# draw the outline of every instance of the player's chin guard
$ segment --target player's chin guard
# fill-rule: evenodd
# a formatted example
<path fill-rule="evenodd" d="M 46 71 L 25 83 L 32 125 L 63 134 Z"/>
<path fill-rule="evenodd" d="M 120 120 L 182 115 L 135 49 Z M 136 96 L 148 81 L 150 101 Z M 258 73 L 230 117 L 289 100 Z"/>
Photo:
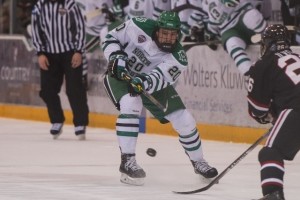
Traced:
<path fill-rule="evenodd" d="M 162 12 L 157 21 L 157 28 L 154 32 L 153 38 L 158 47 L 163 51 L 168 52 L 172 52 L 179 41 L 179 39 L 181 35 L 180 29 L 181 23 L 180 19 L 177 13 L 172 11 L 166 11 Z M 174 34 L 170 37 L 174 38 L 171 40 L 166 36 L 170 34 Z"/>
<path fill-rule="evenodd" d="M 284 25 L 280 24 L 275 24 L 268 26 L 261 35 L 261 45 L 260 49 L 261 53 L 261 56 L 265 55 L 267 52 L 268 51 L 273 51 L 273 52 L 285 50 L 290 48 L 290 46 L 291 42 L 289 33 L 287 29 Z"/>

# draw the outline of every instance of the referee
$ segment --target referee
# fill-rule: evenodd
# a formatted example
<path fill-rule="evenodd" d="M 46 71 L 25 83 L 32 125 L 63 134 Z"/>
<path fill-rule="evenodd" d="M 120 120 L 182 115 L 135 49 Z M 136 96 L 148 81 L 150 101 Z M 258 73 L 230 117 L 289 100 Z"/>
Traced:
<path fill-rule="evenodd" d="M 50 132 L 55 140 L 62 133 L 62 129 L 65 119 L 59 95 L 64 78 L 66 83 L 66 92 L 73 114 L 73 121 L 75 128 L 75 133 L 79 140 L 85 140 L 85 131 L 88 124 L 88 115 L 87 94 L 82 79 L 82 53 L 84 52 L 85 36 L 84 19 L 79 9 L 73 0 L 38 0 L 33 9 L 31 21 L 32 27 L 32 35 L 33 45 L 37 52 L 38 62 L 40 68 L 41 82 L 41 89 L 39 94 L 46 104 L 50 121 L 52 125 Z"/>

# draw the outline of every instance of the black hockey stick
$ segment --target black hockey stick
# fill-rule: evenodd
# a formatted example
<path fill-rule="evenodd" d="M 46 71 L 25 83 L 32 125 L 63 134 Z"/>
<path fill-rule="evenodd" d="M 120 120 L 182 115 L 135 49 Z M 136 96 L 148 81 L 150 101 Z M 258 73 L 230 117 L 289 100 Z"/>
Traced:
<path fill-rule="evenodd" d="M 199 189 L 194 190 L 190 191 L 181 191 L 183 192 L 177 191 L 173 191 L 174 193 L 179 194 L 192 194 L 202 192 L 207 190 L 213 186 L 213 185 L 217 184 L 222 177 L 226 174 L 236 165 L 249 153 L 266 138 L 269 134 L 271 130 L 271 129 L 268 131 L 259 138 L 244 152 L 235 160 L 224 170 L 215 178 L 206 186 Z"/>
<path fill-rule="evenodd" d="M 160 109 L 164 112 L 168 109 L 164 106 L 150 94 L 144 90 L 142 90 L 142 94 L 146 97 L 154 104 Z M 125 81 L 126 80 L 128 82 L 130 82 L 132 79 L 133 78 L 129 75 L 125 73 L 122 74 L 124 75 L 122 75 Z"/>
<path fill-rule="evenodd" d="M 176 7 L 171 10 L 178 13 L 186 9 L 191 9 L 196 10 L 202 12 L 206 12 L 200 7 L 198 7 L 189 3 L 188 1 L 187 3 Z"/>
<path fill-rule="evenodd" d="M 206 45 L 211 49 L 214 51 L 216 51 L 219 43 L 220 45 L 221 43 L 221 41 L 219 40 L 214 40 L 212 41 L 195 42 L 186 42 L 186 43 L 184 42 L 182 43 L 183 47 L 184 50 L 187 51 L 193 47 L 196 46 L 202 45 Z"/>

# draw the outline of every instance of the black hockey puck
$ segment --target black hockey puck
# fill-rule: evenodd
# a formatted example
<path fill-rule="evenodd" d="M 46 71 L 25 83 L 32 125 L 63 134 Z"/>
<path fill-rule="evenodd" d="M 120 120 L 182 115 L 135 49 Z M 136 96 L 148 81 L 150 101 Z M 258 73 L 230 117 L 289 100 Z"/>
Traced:
<path fill-rule="evenodd" d="M 146 152 L 150 157 L 155 157 L 157 152 L 156 151 L 156 150 L 152 148 L 148 148 Z"/>

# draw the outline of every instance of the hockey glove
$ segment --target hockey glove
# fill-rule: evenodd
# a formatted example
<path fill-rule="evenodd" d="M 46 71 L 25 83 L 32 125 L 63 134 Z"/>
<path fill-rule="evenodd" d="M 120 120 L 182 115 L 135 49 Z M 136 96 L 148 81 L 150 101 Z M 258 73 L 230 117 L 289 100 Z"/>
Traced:
<path fill-rule="evenodd" d="M 111 13 L 113 13 L 114 16 L 119 18 L 123 18 L 124 16 L 124 12 L 122 6 L 123 5 L 118 4 L 114 6 L 111 6 L 113 7 L 109 9 Z"/>
<path fill-rule="evenodd" d="M 185 22 L 181 23 L 181 24 L 180 28 L 182 33 L 186 36 L 189 36 L 190 34 L 190 29 L 191 27 Z"/>
<path fill-rule="evenodd" d="M 117 79 L 118 80 L 124 80 L 124 79 L 123 75 L 128 73 L 127 66 L 127 55 L 125 52 L 121 51 L 118 51 L 114 52 L 110 55 L 109 60 L 110 60 L 108 64 L 108 74 L 112 77 Z"/>
<path fill-rule="evenodd" d="M 194 41 L 199 42 L 203 42 L 204 40 L 204 33 L 203 29 L 200 28 L 196 26 L 193 26 L 190 30 L 191 39 Z"/>
<path fill-rule="evenodd" d="M 149 76 L 145 74 L 141 74 L 139 75 L 138 75 L 131 80 L 129 84 L 129 92 L 130 96 L 137 96 L 144 92 L 145 91 L 149 88 L 150 88 L 150 79 L 146 78 Z"/>
<path fill-rule="evenodd" d="M 110 24 L 116 21 L 116 19 L 114 13 L 112 13 L 110 9 L 106 8 L 102 8 L 102 13 L 106 14 L 105 15 L 106 23 L 109 24 Z"/>
<path fill-rule="evenodd" d="M 205 30 L 204 37 L 204 38 L 206 42 L 213 41 L 216 39 L 216 35 L 209 31 Z"/>
<path fill-rule="evenodd" d="M 218 44 L 216 44 L 217 36 L 209 31 L 205 31 L 204 35 L 204 39 L 207 44 L 211 49 L 215 51 L 216 49 L 217 51 Z"/>

